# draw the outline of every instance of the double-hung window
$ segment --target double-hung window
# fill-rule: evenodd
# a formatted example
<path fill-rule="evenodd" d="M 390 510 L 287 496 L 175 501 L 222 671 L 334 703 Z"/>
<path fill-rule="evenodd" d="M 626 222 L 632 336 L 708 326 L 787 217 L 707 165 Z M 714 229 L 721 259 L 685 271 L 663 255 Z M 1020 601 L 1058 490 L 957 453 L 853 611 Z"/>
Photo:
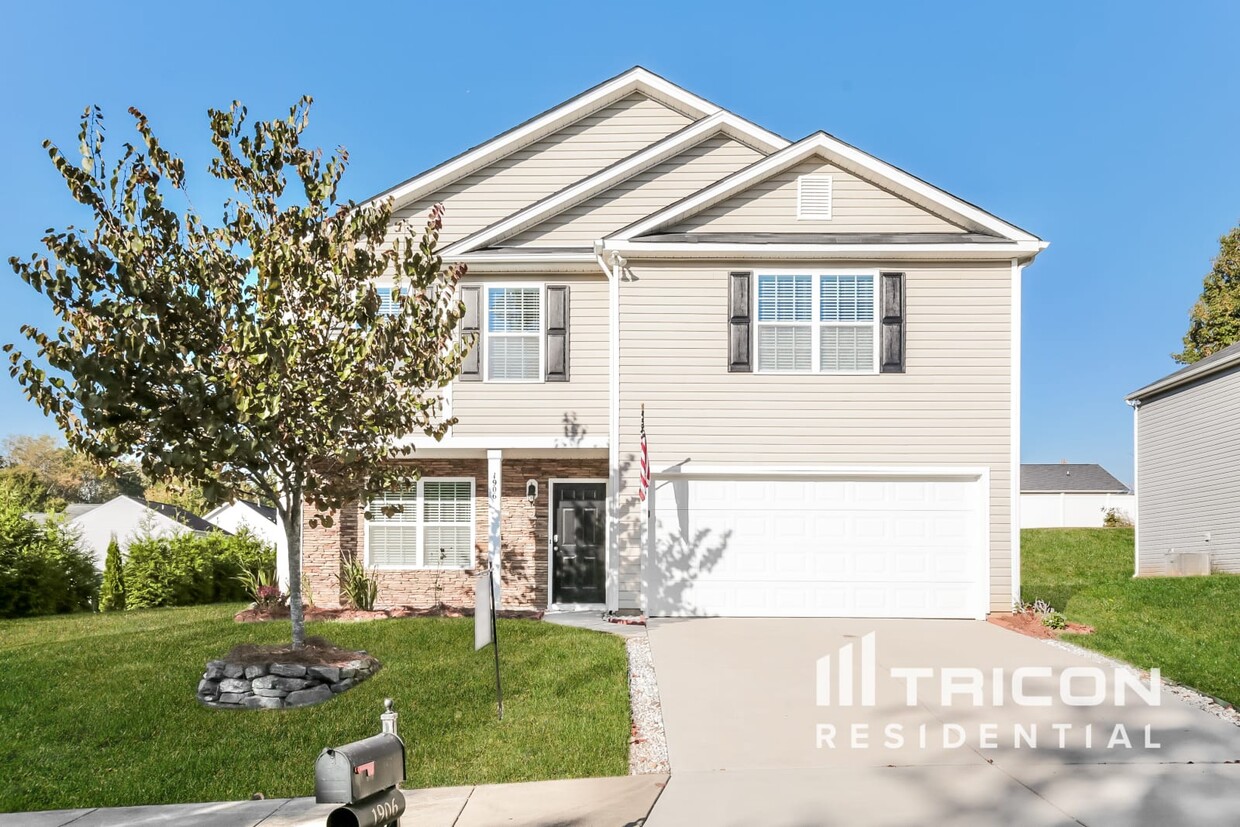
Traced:
<path fill-rule="evenodd" d="M 486 288 L 485 365 L 487 381 L 512 381 L 535 382 L 543 380 L 542 285 L 530 286 L 490 286 Z"/>
<path fill-rule="evenodd" d="M 793 372 L 835 374 L 877 373 L 876 275 L 872 273 L 759 273 L 757 277 L 757 316 L 756 320 L 757 370 L 761 372 Z"/>
<path fill-rule="evenodd" d="M 368 565 L 379 568 L 471 568 L 474 563 L 474 481 L 470 479 L 437 478 L 420 480 L 414 487 L 386 492 L 371 500 L 369 506 L 370 517 L 365 524 Z M 401 506 L 390 516 L 385 516 L 384 506 Z"/>

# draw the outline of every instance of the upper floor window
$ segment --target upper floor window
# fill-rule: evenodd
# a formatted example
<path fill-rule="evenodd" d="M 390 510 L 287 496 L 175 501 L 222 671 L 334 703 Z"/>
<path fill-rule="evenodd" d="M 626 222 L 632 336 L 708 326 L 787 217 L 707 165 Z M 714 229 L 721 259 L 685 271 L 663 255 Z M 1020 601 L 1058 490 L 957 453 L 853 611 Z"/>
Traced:
<path fill-rule="evenodd" d="M 491 286 L 486 289 L 485 358 L 486 380 L 491 381 L 522 381 L 535 382 L 543 380 L 543 364 L 542 286 Z"/>
<path fill-rule="evenodd" d="M 787 274 L 757 274 L 756 367 L 759 372 L 877 373 L 876 274 L 791 273 Z"/>

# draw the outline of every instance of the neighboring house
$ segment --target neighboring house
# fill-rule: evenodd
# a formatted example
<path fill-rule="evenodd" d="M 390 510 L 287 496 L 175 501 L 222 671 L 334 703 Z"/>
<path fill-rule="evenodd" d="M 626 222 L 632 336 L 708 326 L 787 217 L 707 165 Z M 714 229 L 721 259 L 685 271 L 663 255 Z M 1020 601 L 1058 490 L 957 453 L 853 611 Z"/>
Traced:
<path fill-rule="evenodd" d="M 54 518 L 63 519 L 67 522 L 98 507 L 98 503 L 69 503 L 62 512 L 28 512 L 23 516 L 41 523 Z"/>
<path fill-rule="evenodd" d="M 793 143 L 637 67 L 379 195 L 395 200 L 395 218 L 421 223 L 432 204 L 444 202 L 443 258 L 466 263 L 463 333 L 479 336 L 447 398 L 457 423 L 442 441 L 413 437 L 422 480 L 375 502 L 404 505 L 396 517 L 363 520 L 364 503 L 344 510 L 329 527 L 305 528 L 302 558 L 317 602 L 338 599 L 341 551 L 379 570 L 380 604 L 472 603 L 474 574 L 492 565 L 505 607 L 589 606 L 662 615 L 982 617 L 991 610 L 1008 611 L 1019 592 L 1018 482 L 1020 295 L 1021 272 L 1047 244 L 1037 237 L 821 131 Z M 641 499 L 640 439 L 643 408 L 651 477 L 649 497 Z"/>
<path fill-rule="evenodd" d="M 174 505 L 122 495 L 67 520 L 67 525 L 78 532 L 83 547 L 92 553 L 98 568 L 103 568 L 109 543 L 114 536 L 123 547 L 136 535 L 146 532 L 154 536 L 173 536 L 189 532 L 204 534 L 217 528 L 201 518 Z"/>
<path fill-rule="evenodd" d="M 254 535 L 278 550 L 283 550 L 287 545 L 283 530 L 278 523 L 277 510 L 273 507 L 265 506 L 249 500 L 240 499 L 232 503 L 224 503 L 202 517 L 205 521 L 232 534 L 238 533 L 244 528 Z"/>
<path fill-rule="evenodd" d="M 1240 434 L 1235 427 L 1240 410 L 1240 344 L 1235 344 L 1142 388 L 1126 397 L 1134 412 L 1135 459 L 1134 486 L 1137 491 L 1136 576 L 1218 572 L 1240 573 Z"/>
<path fill-rule="evenodd" d="M 1021 472 L 1020 523 L 1022 528 L 1065 527 L 1102 527 L 1109 511 L 1131 522 L 1135 514 L 1135 499 L 1130 489 L 1099 465 L 1059 463 L 1055 464 L 1022 464 Z"/>

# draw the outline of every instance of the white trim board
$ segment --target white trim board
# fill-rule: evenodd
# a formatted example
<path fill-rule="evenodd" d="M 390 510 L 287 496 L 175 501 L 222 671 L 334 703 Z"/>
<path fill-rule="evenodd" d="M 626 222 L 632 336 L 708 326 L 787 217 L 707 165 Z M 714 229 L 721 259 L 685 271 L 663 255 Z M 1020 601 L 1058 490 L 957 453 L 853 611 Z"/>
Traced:
<path fill-rule="evenodd" d="M 636 66 L 488 141 L 368 199 L 364 204 L 391 197 L 400 206 L 423 196 L 534 142 L 610 104 L 638 91 L 694 119 L 705 117 L 720 111 L 720 107 L 676 85 L 640 66 Z"/>
<path fill-rule="evenodd" d="M 819 261 L 835 260 L 878 259 L 889 261 L 914 259 L 1007 261 L 1015 257 L 1026 263 L 1049 245 L 1039 240 L 1033 242 L 878 244 L 742 243 L 643 242 L 639 239 L 620 241 L 608 239 L 602 243 L 606 250 L 618 252 L 631 259 L 733 259 L 757 256 L 776 259 L 797 259 Z"/>
<path fill-rule="evenodd" d="M 717 135 L 726 134 L 748 145 L 757 144 L 759 148 L 768 153 L 787 146 L 786 140 L 727 111 L 719 111 L 698 121 L 658 142 L 536 203 L 449 245 L 442 254 L 446 257 L 460 256 L 497 243 L 534 226 L 604 191 Z"/>
<path fill-rule="evenodd" d="M 1036 237 L 893 166 L 855 148 L 823 132 L 818 132 L 767 157 L 732 175 L 609 236 L 615 240 L 629 241 L 676 223 L 781 172 L 810 157 L 817 156 L 878 185 L 923 208 L 981 232 L 991 233 L 1012 241 L 1040 242 Z"/>

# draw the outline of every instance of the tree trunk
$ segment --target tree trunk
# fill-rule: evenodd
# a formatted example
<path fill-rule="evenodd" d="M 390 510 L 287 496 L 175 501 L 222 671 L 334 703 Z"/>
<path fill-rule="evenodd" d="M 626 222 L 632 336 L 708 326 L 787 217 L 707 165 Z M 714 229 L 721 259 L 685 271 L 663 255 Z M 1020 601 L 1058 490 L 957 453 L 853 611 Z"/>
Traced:
<path fill-rule="evenodd" d="M 290 493 L 287 515 L 284 521 L 285 532 L 288 551 L 288 562 L 289 578 L 288 587 L 293 649 L 299 649 L 305 644 L 305 624 L 304 607 L 302 601 L 302 575 L 301 560 L 302 538 L 302 506 L 300 490 Z"/>

